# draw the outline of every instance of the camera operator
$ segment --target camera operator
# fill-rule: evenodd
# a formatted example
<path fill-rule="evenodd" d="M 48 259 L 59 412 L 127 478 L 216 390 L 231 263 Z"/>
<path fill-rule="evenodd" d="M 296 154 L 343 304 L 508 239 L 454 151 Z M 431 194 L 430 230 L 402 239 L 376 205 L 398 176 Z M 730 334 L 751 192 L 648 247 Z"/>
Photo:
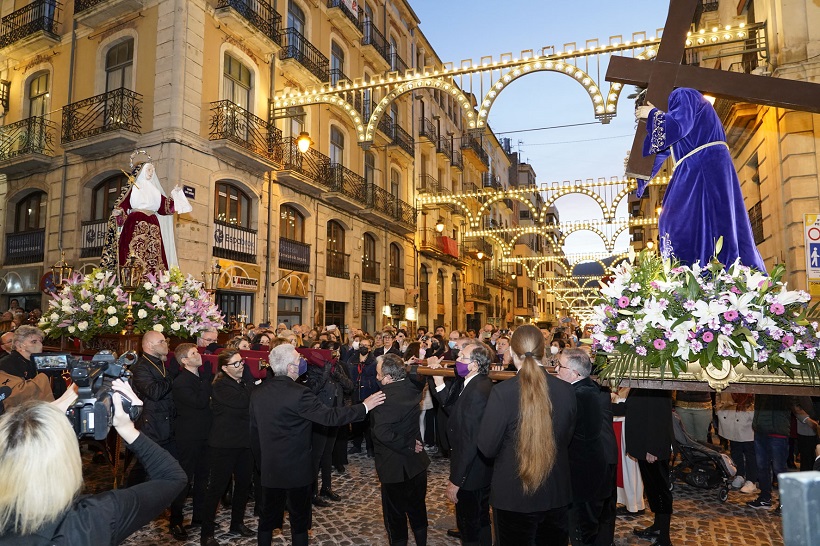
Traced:
<path fill-rule="evenodd" d="M 14 349 L 0 361 L 0 370 L 14 376 L 27 380 L 34 379 L 38 372 L 36 365 L 31 361 L 31 354 L 42 353 L 44 333 L 37 327 L 25 325 L 18 327 L 14 333 L 13 344 Z M 59 398 L 66 390 L 66 383 L 59 374 L 53 380 L 51 388 L 55 398 Z"/>
<path fill-rule="evenodd" d="M 82 465 L 76 434 L 64 412 L 55 405 L 31 400 L 0 417 L 0 437 L 6 439 L 0 445 L 0 540 L 2 546 L 70 545 L 74 546 L 108 544 L 118 544 L 159 514 L 186 484 L 186 476 L 174 458 L 145 435 L 137 430 L 122 405 L 123 396 L 129 398 L 134 406 L 142 404 L 126 381 L 114 380 L 112 385 L 114 410 L 113 425 L 128 447 L 142 461 L 152 478 L 150 482 L 130 488 L 111 491 L 91 496 L 79 496 L 83 486 Z"/>

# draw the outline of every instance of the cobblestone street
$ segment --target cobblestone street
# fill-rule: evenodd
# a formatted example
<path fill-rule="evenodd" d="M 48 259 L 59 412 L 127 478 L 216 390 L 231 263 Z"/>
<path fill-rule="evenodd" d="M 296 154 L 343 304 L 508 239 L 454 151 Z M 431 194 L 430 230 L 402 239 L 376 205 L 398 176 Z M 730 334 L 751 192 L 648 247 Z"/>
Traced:
<path fill-rule="evenodd" d="M 676 509 L 672 521 L 672 539 L 675 546 L 728 545 L 762 546 L 782 545 L 781 518 L 765 510 L 759 511 L 746 507 L 745 503 L 756 498 L 753 494 L 745 495 L 732 490 L 726 503 L 719 503 L 716 490 L 699 489 L 677 482 L 674 492 Z M 314 508 L 312 545 L 387 545 L 383 524 L 379 490 L 373 460 L 361 455 L 352 455 L 345 474 L 334 473 L 334 489 L 345 498 L 329 508 Z M 443 496 L 448 465 L 447 459 L 433 459 L 428 484 L 429 546 L 457 545 L 458 541 L 446 535 L 446 530 L 456 526 L 453 509 Z M 123 543 L 130 546 L 172 545 L 179 544 L 168 533 L 167 517 L 162 516 Z M 648 509 L 645 515 L 618 516 L 616 545 L 646 545 L 650 544 L 631 535 L 632 527 L 645 527 L 653 522 Z M 255 538 L 243 538 L 229 533 L 229 510 L 219 509 L 216 538 L 224 545 L 248 546 L 257 544 Z M 90 487 L 94 493 L 111 482 L 105 466 L 90 465 L 93 475 Z M 289 544 L 289 529 L 286 523 L 284 536 L 274 536 L 274 544 L 281 545 Z M 199 545 L 199 528 L 194 528 L 185 546 Z M 256 529 L 252 501 L 247 510 L 246 524 Z M 186 522 L 190 521 L 190 500 L 185 511 Z"/>

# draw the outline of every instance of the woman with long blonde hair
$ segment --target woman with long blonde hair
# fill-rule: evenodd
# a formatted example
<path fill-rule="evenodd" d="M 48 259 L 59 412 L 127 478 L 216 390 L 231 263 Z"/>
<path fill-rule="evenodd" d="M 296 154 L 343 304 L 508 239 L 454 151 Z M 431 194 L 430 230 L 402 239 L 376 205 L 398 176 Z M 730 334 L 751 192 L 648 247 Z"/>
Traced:
<path fill-rule="evenodd" d="M 495 459 L 490 498 L 499 546 L 546 545 L 566 545 L 569 538 L 567 512 L 571 499 L 568 448 L 575 422 L 576 405 L 574 392 L 570 385 L 548 374 L 544 368 L 546 343 L 541 331 L 533 325 L 525 325 L 516 329 L 511 339 L 510 352 L 518 373 L 516 377 L 497 384 L 490 395 L 478 439 L 478 447 L 485 456 Z"/>

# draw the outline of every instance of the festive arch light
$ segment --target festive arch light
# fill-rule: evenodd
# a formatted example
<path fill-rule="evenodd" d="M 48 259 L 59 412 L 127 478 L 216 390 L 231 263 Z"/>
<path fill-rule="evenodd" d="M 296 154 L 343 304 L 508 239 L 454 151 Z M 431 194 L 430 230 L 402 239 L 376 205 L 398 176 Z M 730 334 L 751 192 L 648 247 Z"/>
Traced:
<path fill-rule="evenodd" d="M 328 104 L 334 107 L 350 119 L 356 131 L 358 139 L 361 143 L 365 134 L 365 123 L 360 114 L 356 109 L 354 105 L 349 102 L 345 96 L 326 93 L 306 96 L 291 97 L 273 102 L 275 109 L 283 109 L 291 107 L 304 106 L 314 104 Z"/>

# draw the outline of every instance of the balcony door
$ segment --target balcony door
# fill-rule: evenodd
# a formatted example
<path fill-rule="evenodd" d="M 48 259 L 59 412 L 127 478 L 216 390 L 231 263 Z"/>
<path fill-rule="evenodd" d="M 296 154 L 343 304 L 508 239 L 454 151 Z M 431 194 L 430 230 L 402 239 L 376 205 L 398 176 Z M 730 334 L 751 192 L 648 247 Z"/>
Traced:
<path fill-rule="evenodd" d="M 130 38 L 111 47 L 106 54 L 106 85 L 105 89 L 106 93 L 121 88 L 132 89 L 133 69 L 134 39 Z"/>
<path fill-rule="evenodd" d="M 331 165 L 344 165 L 345 135 L 337 126 L 331 126 L 330 133 L 330 139 L 329 156 Z"/>
<path fill-rule="evenodd" d="M 50 93 L 50 81 L 48 72 L 41 72 L 31 79 L 28 87 L 29 127 L 20 134 L 19 140 L 16 144 L 20 150 L 29 153 L 41 153 L 46 149 L 47 141 L 47 131 L 46 122 Z"/>
<path fill-rule="evenodd" d="M 389 260 L 390 286 L 400 288 L 404 287 L 404 282 L 402 264 L 402 252 L 400 247 L 395 243 L 391 243 L 389 249 Z"/>
<path fill-rule="evenodd" d="M 375 259 L 376 257 L 376 240 L 374 236 L 369 233 L 365 233 L 363 239 L 363 256 L 362 260 L 363 274 L 363 282 L 367 282 L 373 284 L 379 284 L 379 273 L 378 264 Z"/>
<path fill-rule="evenodd" d="M 82 223 L 81 257 L 96 257 L 101 255 L 107 228 L 107 223 L 113 208 L 128 184 L 127 177 L 123 174 L 116 174 L 105 179 L 94 187 L 92 195 L 91 217 Z"/>
<path fill-rule="evenodd" d="M 249 68 L 243 64 L 230 54 L 224 53 L 222 99 L 229 101 L 239 108 L 225 108 L 222 113 L 226 118 L 225 128 L 227 133 L 244 141 L 248 141 L 250 129 L 248 116 L 252 102 L 252 77 Z"/>
<path fill-rule="evenodd" d="M 429 325 L 429 270 L 423 263 L 420 268 L 419 279 L 419 311 L 418 324 L 421 326 Z"/>
<path fill-rule="evenodd" d="M 345 58 L 345 52 L 336 41 L 332 41 L 331 44 L 330 70 L 331 81 L 331 85 L 337 85 L 341 81 L 345 80 L 346 76 L 344 72 Z"/>
<path fill-rule="evenodd" d="M 438 270 L 436 283 L 437 293 L 436 301 L 437 305 L 437 313 L 436 324 L 443 324 L 445 317 L 444 311 L 445 309 L 445 276 L 443 270 Z"/>
<path fill-rule="evenodd" d="M 458 274 L 454 273 L 451 280 L 452 318 L 452 323 L 451 327 L 453 330 L 457 330 L 460 324 L 459 317 L 460 316 L 459 309 L 459 279 Z M 439 325 L 443 325 L 442 321 Z"/>
<path fill-rule="evenodd" d="M 327 225 L 327 244 L 326 248 L 327 256 L 327 260 L 326 264 L 328 276 L 339 278 L 349 278 L 349 273 L 347 265 L 347 256 L 345 253 L 345 231 L 342 225 L 335 221 L 329 221 Z"/>

